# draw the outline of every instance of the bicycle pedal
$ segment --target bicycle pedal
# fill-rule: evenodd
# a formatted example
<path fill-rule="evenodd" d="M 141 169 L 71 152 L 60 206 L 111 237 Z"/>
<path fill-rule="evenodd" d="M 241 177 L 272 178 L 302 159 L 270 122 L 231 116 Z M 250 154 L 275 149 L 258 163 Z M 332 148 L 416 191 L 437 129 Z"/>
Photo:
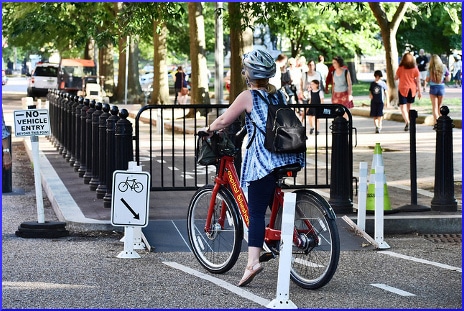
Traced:
<path fill-rule="evenodd" d="M 276 255 L 272 252 L 265 252 L 267 253 L 263 253 L 259 258 L 259 262 L 266 262 L 272 259 L 275 259 L 276 257 Z"/>

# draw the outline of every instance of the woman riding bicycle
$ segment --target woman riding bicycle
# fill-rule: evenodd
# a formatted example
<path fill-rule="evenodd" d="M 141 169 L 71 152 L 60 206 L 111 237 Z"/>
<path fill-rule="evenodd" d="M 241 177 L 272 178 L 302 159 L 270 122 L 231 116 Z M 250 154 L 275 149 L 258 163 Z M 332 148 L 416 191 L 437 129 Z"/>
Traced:
<path fill-rule="evenodd" d="M 250 283 L 256 275 L 264 270 L 259 261 L 260 253 L 264 243 L 265 225 L 265 216 L 266 210 L 273 197 L 276 185 L 277 178 L 273 173 L 275 168 L 297 163 L 304 167 L 304 154 L 279 154 L 268 151 L 264 146 L 264 135 L 260 130 L 256 130 L 255 136 L 244 157 L 241 174 L 241 188 L 248 187 L 248 205 L 250 217 L 249 221 L 248 244 L 248 262 L 243 276 L 237 286 L 244 286 Z M 258 128 L 265 129 L 268 109 L 267 104 L 258 96 L 253 95 L 250 90 L 258 90 L 264 97 L 268 97 L 272 104 L 277 104 L 278 100 L 276 87 L 269 83 L 269 79 L 275 75 L 276 71 L 275 61 L 270 54 L 262 50 L 255 50 L 242 56 L 243 69 L 242 73 L 245 77 L 248 89 L 239 94 L 230 107 L 209 126 L 204 131 L 211 133 L 225 128 L 232 124 L 242 113 L 246 112 L 245 123 L 248 133 L 253 133 L 254 129 L 253 120 Z"/>

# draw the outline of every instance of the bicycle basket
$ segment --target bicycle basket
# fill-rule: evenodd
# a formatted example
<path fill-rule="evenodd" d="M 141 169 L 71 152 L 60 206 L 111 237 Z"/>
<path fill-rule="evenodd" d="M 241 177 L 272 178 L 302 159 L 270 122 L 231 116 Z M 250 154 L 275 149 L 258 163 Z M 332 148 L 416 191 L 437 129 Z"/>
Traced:
<path fill-rule="evenodd" d="M 217 132 L 212 135 L 209 139 L 204 139 L 199 137 L 197 141 L 197 163 L 204 166 L 216 164 L 221 156 L 226 155 L 230 156 L 234 156 L 237 151 L 234 144 L 232 142 L 227 136 L 227 134 L 223 132 Z"/>

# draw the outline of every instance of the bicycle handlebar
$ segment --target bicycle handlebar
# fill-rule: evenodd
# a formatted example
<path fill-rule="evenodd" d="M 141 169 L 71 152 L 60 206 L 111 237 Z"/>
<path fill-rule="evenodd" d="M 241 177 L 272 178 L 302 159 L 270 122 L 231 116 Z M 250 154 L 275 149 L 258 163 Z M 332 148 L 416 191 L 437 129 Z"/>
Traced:
<path fill-rule="evenodd" d="M 201 130 L 197 132 L 197 135 L 200 137 L 206 137 L 210 135 L 211 134 L 206 131 Z"/>

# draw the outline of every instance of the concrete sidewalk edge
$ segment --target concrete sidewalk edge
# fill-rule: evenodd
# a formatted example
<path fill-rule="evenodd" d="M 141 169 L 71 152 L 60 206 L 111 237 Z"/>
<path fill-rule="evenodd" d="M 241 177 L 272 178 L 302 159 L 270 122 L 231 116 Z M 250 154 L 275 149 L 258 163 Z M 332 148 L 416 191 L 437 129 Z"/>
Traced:
<path fill-rule="evenodd" d="M 85 217 L 80 208 L 66 188 L 55 170 L 43 152 L 39 150 L 40 170 L 43 190 L 46 194 L 59 221 L 66 222 L 69 227 L 75 230 L 84 231 L 95 231 L 100 230 L 107 231 L 116 229 L 109 221 L 96 220 Z M 31 141 L 27 139 L 24 139 L 25 148 L 31 162 L 33 162 L 33 158 Z"/>

